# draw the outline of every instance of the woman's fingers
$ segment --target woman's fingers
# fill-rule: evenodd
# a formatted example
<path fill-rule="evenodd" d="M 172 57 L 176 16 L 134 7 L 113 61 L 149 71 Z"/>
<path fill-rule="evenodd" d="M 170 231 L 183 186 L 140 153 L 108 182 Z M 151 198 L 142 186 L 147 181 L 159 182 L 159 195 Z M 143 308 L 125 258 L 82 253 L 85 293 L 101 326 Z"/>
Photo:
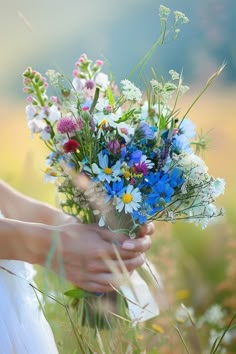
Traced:
<path fill-rule="evenodd" d="M 106 285 L 98 283 L 94 281 L 88 281 L 76 283 L 76 281 L 73 282 L 73 283 L 83 289 L 90 292 L 97 293 L 104 293 L 113 291 L 115 289 L 109 284 Z"/>
<path fill-rule="evenodd" d="M 146 235 L 151 235 L 153 234 L 155 230 L 155 226 L 153 222 L 150 222 L 150 223 L 142 225 L 139 231 L 138 236 L 138 237 L 142 237 Z"/>
<path fill-rule="evenodd" d="M 151 246 L 151 240 L 150 236 L 147 235 L 140 238 L 135 239 L 131 240 L 125 240 L 122 245 L 122 249 L 127 250 L 131 250 L 135 252 L 140 252 L 142 253 L 147 251 Z"/>

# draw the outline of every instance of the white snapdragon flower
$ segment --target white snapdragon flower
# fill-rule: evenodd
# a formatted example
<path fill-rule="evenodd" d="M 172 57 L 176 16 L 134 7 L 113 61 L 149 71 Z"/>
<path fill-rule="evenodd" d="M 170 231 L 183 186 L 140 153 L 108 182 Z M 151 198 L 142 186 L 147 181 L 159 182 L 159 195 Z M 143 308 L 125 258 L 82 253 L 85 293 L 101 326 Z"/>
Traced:
<path fill-rule="evenodd" d="M 72 84 L 74 88 L 77 92 L 81 92 L 84 88 L 86 80 L 84 79 L 82 79 L 78 77 L 74 77 L 73 82 L 72 80 Z"/>
<path fill-rule="evenodd" d="M 47 125 L 44 121 L 36 118 L 32 119 L 28 121 L 28 126 L 30 130 L 31 134 L 41 133 L 46 127 Z"/>
<path fill-rule="evenodd" d="M 126 100 L 131 101 L 133 101 L 140 102 L 142 98 L 142 94 L 139 88 L 134 85 L 133 83 L 126 79 L 121 81 L 122 87 L 123 85 L 122 93 Z"/>
<path fill-rule="evenodd" d="M 36 106 L 35 106 L 31 104 L 30 104 L 26 106 L 25 110 L 27 119 L 30 120 L 34 119 L 34 118 L 37 114 L 38 113 L 36 109 Z"/>
<path fill-rule="evenodd" d="M 57 106 L 56 105 L 52 105 L 52 106 L 46 109 L 47 119 L 49 122 L 54 123 L 58 121 L 61 117 L 61 114 Z"/>
<path fill-rule="evenodd" d="M 29 121 L 33 119 L 42 120 L 46 118 L 49 122 L 54 123 L 60 119 L 61 118 L 61 114 L 57 106 L 55 105 L 50 106 L 52 107 L 40 107 L 30 104 L 26 106 L 26 114 L 27 118 Z"/>

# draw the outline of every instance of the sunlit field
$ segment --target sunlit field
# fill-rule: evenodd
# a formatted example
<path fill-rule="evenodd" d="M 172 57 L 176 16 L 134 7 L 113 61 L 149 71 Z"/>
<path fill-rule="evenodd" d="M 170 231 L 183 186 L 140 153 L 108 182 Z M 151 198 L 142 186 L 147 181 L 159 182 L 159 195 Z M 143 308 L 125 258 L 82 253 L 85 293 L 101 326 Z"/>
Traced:
<path fill-rule="evenodd" d="M 102 333 L 96 353 L 188 353 L 209 353 L 216 337 L 221 335 L 236 311 L 236 184 L 235 161 L 236 141 L 235 137 L 236 127 L 236 88 L 223 88 L 216 90 L 211 88 L 194 107 L 189 116 L 197 125 L 199 134 L 201 128 L 208 133 L 209 149 L 204 152 L 203 157 L 207 164 L 211 175 L 226 179 L 225 195 L 217 200 L 217 205 L 225 208 L 225 216 L 217 220 L 205 230 L 190 224 L 178 223 L 173 225 L 156 222 L 156 231 L 153 237 L 153 245 L 147 256 L 155 264 L 161 276 L 164 288 L 158 297 L 161 315 L 136 329 L 130 328 L 128 332 L 126 323 L 122 328 L 122 320 L 115 333 L 116 337 L 110 343 L 109 334 Z M 31 138 L 24 113 L 24 101 L 14 105 L 6 101 L 0 108 L 0 142 L 1 152 L 0 177 L 20 191 L 33 197 L 56 205 L 57 199 L 54 185 L 44 183 L 44 160 L 48 152 L 40 140 Z M 61 354 L 80 353 L 69 319 L 63 307 L 51 300 L 46 304 L 46 315 L 53 329 Z M 223 338 L 221 347 L 216 353 L 236 353 L 236 328 L 232 327 Z M 195 97 L 197 90 L 186 95 L 182 102 L 181 112 L 184 113 Z M 40 268 L 37 278 L 39 288 L 45 289 L 44 272 Z M 49 293 L 54 292 L 57 282 L 52 275 L 47 289 Z M 180 307 L 182 312 L 176 312 Z"/>

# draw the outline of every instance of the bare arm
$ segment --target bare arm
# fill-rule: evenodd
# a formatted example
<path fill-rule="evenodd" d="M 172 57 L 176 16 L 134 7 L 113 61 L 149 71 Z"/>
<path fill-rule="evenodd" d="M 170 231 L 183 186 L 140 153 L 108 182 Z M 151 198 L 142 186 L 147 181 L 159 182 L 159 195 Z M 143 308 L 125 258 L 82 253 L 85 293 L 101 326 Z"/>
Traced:
<path fill-rule="evenodd" d="M 95 225 L 83 225 L 75 222 L 71 223 L 67 216 L 60 211 L 46 204 L 25 196 L 11 188 L 5 182 L 0 182 L 0 208 L 7 218 L 0 220 L 0 259 L 9 259 L 22 260 L 34 264 L 45 265 L 48 254 L 53 242 L 56 240 L 56 248 L 53 265 L 53 270 L 58 273 L 58 256 L 63 261 L 66 277 L 70 281 L 87 290 L 94 291 L 104 292 L 112 290 L 111 284 L 116 284 L 118 274 L 114 274 L 111 269 L 114 267 L 121 268 L 117 255 L 118 251 L 124 265 L 129 272 L 143 264 L 144 260 L 142 254 L 148 250 L 151 244 L 150 237 L 145 235 L 153 233 L 153 226 L 149 227 L 145 226 L 141 231 L 141 238 L 134 240 L 130 240 L 124 235 L 110 232 Z M 118 242 L 117 250 L 116 251 L 112 242 L 115 237 Z M 112 268 L 108 264 L 112 260 Z"/>
<path fill-rule="evenodd" d="M 50 225 L 54 225 L 66 222 L 68 216 L 59 210 L 53 207 L 46 203 L 36 200 L 25 195 L 17 191 L 11 187 L 6 183 L 0 179 L 0 210 L 6 218 L 18 220 L 31 222 L 31 221 Z"/>

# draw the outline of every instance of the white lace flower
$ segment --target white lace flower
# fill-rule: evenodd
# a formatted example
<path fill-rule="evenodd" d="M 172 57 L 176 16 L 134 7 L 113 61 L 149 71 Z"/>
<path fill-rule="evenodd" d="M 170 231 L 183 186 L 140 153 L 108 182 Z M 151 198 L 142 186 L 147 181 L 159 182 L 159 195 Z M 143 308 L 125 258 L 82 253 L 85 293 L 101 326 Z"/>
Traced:
<path fill-rule="evenodd" d="M 167 7 L 163 5 L 160 5 L 159 10 L 159 15 L 161 19 L 162 20 L 166 20 L 168 16 L 169 16 L 171 12 L 170 8 Z"/>
<path fill-rule="evenodd" d="M 181 22 L 185 24 L 189 22 L 189 20 L 187 16 L 183 13 L 179 11 L 174 11 L 175 19 L 176 22 Z"/>
<path fill-rule="evenodd" d="M 216 198 L 222 194 L 224 194 L 225 186 L 225 180 L 221 178 L 216 178 L 213 182 L 213 197 Z"/>
<path fill-rule="evenodd" d="M 59 86 L 59 79 L 63 77 L 62 74 L 52 69 L 48 69 L 50 70 L 47 70 L 46 75 L 47 75 L 52 86 L 57 87 Z"/>
<path fill-rule="evenodd" d="M 140 102 L 142 98 L 142 94 L 139 88 L 138 88 L 132 83 L 128 80 L 127 79 L 121 81 L 122 87 L 123 85 L 122 93 L 126 100 L 131 101 L 133 101 Z"/>
<path fill-rule="evenodd" d="M 170 74 L 173 81 L 175 80 L 179 80 L 180 78 L 179 72 L 178 74 L 175 70 L 171 69 L 170 71 L 169 69 L 169 74 Z"/>

